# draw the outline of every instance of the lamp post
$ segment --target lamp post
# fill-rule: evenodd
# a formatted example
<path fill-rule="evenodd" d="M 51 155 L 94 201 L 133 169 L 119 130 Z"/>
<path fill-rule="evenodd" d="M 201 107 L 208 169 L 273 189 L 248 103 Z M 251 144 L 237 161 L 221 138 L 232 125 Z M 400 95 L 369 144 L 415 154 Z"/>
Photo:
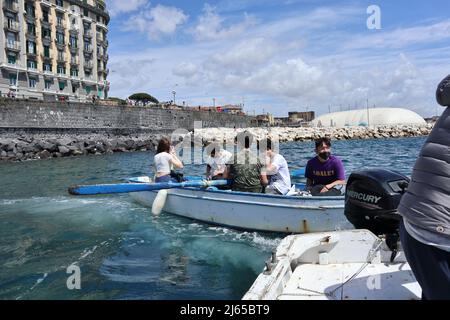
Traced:
<path fill-rule="evenodd" d="M 176 96 L 176 91 L 172 91 L 173 97 L 173 104 L 176 105 L 176 100 L 175 102 Z"/>

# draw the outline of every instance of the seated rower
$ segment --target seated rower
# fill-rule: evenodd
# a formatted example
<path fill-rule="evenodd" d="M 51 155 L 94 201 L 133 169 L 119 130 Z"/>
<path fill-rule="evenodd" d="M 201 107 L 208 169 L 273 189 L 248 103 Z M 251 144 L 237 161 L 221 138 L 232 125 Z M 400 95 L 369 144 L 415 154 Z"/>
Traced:
<path fill-rule="evenodd" d="M 206 173 L 207 178 L 213 180 L 218 180 L 223 179 L 223 175 L 225 171 L 227 163 L 229 162 L 232 157 L 232 153 L 226 150 L 221 148 L 219 144 L 210 145 L 211 149 L 210 156 L 207 160 L 207 164 Z"/>
<path fill-rule="evenodd" d="M 317 156 L 308 161 L 305 171 L 305 176 L 307 179 L 307 188 L 313 195 L 322 196 L 333 196 L 342 195 L 341 191 L 335 188 L 337 185 L 345 185 L 345 170 L 342 161 L 337 157 L 331 155 L 331 140 L 328 138 L 321 138 L 315 141 L 315 151 Z"/>
<path fill-rule="evenodd" d="M 277 153 L 272 150 L 272 143 L 271 139 L 265 139 L 266 145 L 266 172 L 268 179 L 268 185 L 265 190 L 265 193 L 269 194 L 273 194 L 286 195 L 289 191 L 291 187 L 291 182 L 290 175 L 287 162 L 283 156 Z"/>
<path fill-rule="evenodd" d="M 171 178 L 171 171 L 173 167 L 180 169 L 184 168 L 183 167 L 183 162 L 177 158 L 173 145 L 172 147 L 170 141 L 166 138 L 162 138 L 159 142 L 157 148 L 157 152 L 154 157 L 155 175 L 155 182 L 178 182 Z"/>
<path fill-rule="evenodd" d="M 237 140 L 238 147 L 240 150 L 233 158 L 232 163 L 228 165 L 223 175 L 224 179 L 232 179 L 232 190 L 236 191 L 258 193 L 262 193 L 262 187 L 268 185 L 267 177 L 263 169 L 263 165 L 257 155 L 249 149 L 253 140 L 253 136 L 247 132 L 243 132 L 238 135 Z"/>

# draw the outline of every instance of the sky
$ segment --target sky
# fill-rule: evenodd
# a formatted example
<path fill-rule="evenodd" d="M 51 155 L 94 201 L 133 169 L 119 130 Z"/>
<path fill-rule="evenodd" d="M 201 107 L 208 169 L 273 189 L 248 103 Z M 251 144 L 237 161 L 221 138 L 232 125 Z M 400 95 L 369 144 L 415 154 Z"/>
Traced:
<path fill-rule="evenodd" d="M 124 98 L 136 92 L 147 92 L 161 101 L 172 101 L 174 90 L 177 104 L 185 103 L 189 106 L 206 106 L 243 103 L 245 112 L 252 114 L 270 113 L 276 116 L 286 116 L 289 111 L 314 111 L 319 114 L 369 107 L 398 107 L 410 109 L 427 118 L 442 112 L 435 99 L 436 86 L 450 71 L 450 0 L 411 1 L 401 0 L 333 0 L 221 0 L 208 2 L 192 0 L 155 1 L 141 0 L 106 0 L 111 17 L 108 36 L 110 96 Z M 373 5 L 379 8 L 380 16 L 374 16 Z"/>

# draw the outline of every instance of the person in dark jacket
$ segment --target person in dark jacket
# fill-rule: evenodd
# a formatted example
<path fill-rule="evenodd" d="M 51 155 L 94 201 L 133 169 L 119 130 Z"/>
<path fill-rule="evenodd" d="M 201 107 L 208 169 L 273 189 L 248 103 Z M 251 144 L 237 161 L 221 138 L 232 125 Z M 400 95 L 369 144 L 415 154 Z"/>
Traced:
<path fill-rule="evenodd" d="M 399 205 L 398 210 L 403 219 L 400 225 L 400 235 L 402 246 L 409 264 L 416 278 L 422 289 L 422 299 L 450 299 L 450 75 L 438 85 L 437 100 L 439 104 L 447 107 L 437 122 L 425 143 L 415 164 L 410 183 L 406 192 L 403 196 Z"/>

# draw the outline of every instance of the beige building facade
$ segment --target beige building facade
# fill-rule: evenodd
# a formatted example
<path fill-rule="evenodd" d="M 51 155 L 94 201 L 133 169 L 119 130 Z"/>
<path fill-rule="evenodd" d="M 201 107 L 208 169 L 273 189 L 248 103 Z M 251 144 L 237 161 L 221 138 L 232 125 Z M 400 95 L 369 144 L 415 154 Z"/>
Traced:
<path fill-rule="evenodd" d="M 104 99 L 108 97 L 109 83 L 107 79 L 109 71 L 107 67 L 108 57 L 107 49 L 108 45 L 107 35 L 108 31 L 109 15 L 106 9 L 105 1 L 101 0 L 0 0 L 2 12 L 0 16 L 0 23 L 3 27 L 0 45 L 0 88 L 1 96 L 5 96 L 52 101 L 58 100 L 71 101 L 90 101 L 94 98 Z"/>

